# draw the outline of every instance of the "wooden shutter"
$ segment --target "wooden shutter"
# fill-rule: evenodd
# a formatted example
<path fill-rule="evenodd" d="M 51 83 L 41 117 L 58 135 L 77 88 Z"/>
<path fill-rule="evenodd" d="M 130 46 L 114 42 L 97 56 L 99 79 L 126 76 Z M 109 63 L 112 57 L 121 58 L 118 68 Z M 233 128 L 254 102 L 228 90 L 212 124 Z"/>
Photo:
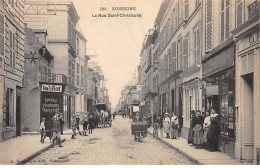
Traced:
<path fill-rule="evenodd" d="M 230 14 L 229 9 L 230 11 L 230 6 L 229 8 L 230 3 L 229 0 L 226 0 L 226 8 L 225 13 L 226 11 L 225 15 L 226 13 L 225 24 L 225 38 L 228 38 L 229 36 L 230 26 L 230 22 L 229 24 L 230 20 L 230 15 L 229 17 Z"/>
<path fill-rule="evenodd" d="M 4 34 L 5 30 L 5 23 L 4 19 L 5 21 L 5 17 L 1 12 L 0 14 L 0 24 L 1 22 L 0 27 L 0 55 L 4 56 L 4 46 L 5 42 L 4 44 L 4 39 L 5 35 L 4 37 L 5 32 Z"/>
<path fill-rule="evenodd" d="M 185 14 L 184 19 L 188 19 L 189 17 L 189 0 L 185 0 L 185 5 L 184 6 L 185 10 Z"/>
<path fill-rule="evenodd" d="M 236 8 L 236 25 L 237 27 L 242 24 L 243 19 L 242 18 L 242 0 L 238 0 Z"/>
<path fill-rule="evenodd" d="M 198 28 L 196 32 L 197 34 L 196 38 L 197 37 L 196 43 L 197 41 L 197 48 L 196 61 L 195 59 L 196 63 L 200 63 L 200 54 L 201 56 L 200 51 L 200 47 L 201 49 L 200 43 L 201 45 L 200 40 L 201 39 L 200 32 L 200 28 Z"/>
<path fill-rule="evenodd" d="M 211 48 L 212 50 L 213 44 L 213 28 L 212 23 L 213 25 L 212 20 L 213 14 L 212 10 L 212 6 L 213 0 L 207 0 L 206 13 L 206 51 L 210 50 Z"/>
<path fill-rule="evenodd" d="M 186 70 L 184 69 L 188 69 L 189 65 L 189 61 L 188 63 L 189 59 L 188 61 L 189 55 L 188 56 L 189 52 L 189 38 L 187 37 L 186 36 L 183 40 L 183 60 L 184 64 L 183 69 Z"/>
<path fill-rule="evenodd" d="M 173 68 L 173 73 L 175 73 L 177 68 L 177 56 L 176 52 L 177 54 L 176 43 L 175 41 L 172 45 L 172 49 L 173 61 L 173 66 L 172 70 Z"/>

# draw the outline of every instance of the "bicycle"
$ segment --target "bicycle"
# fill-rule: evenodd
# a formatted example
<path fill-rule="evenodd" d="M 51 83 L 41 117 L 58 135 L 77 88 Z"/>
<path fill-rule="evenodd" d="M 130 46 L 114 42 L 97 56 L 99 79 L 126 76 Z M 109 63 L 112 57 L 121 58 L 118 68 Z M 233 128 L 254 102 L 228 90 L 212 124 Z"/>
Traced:
<path fill-rule="evenodd" d="M 153 136 L 153 140 L 154 138 L 158 139 L 158 134 L 159 124 L 158 123 L 154 123 Z"/>

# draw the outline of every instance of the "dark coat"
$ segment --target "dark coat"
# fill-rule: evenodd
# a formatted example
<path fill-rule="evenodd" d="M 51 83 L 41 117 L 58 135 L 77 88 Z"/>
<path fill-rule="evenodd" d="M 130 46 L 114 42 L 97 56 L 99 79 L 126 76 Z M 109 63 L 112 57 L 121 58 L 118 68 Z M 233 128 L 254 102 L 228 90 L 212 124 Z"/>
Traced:
<path fill-rule="evenodd" d="M 59 120 L 53 120 L 52 127 L 52 131 L 55 132 L 60 132 L 61 131 L 61 127 L 60 122 Z"/>
<path fill-rule="evenodd" d="M 200 117 L 194 117 L 192 120 L 192 128 L 195 127 L 196 124 L 200 124 L 203 125 L 204 121 L 204 117 L 202 116 L 198 116 Z"/>

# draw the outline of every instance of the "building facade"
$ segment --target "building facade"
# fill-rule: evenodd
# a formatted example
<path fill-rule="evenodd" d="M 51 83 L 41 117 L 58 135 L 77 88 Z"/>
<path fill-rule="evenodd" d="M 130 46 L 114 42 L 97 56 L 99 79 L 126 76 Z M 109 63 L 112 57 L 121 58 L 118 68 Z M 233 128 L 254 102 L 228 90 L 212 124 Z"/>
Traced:
<path fill-rule="evenodd" d="M 235 152 L 235 156 L 238 160 L 242 160 L 253 161 L 254 164 L 260 164 L 260 134 L 259 130 L 260 126 L 260 109 L 259 105 L 260 95 L 260 82 L 259 78 L 260 70 L 260 58 L 259 21 L 260 2 L 251 0 L 245 1 L 240 0 L 242 1 L 238 1 L 237 6 L 242 6 L 245 8 L 237 8 L 236 23 L 236 28 L 232 32 L 234 37 L 235 47 L 235 66 L 236 64 L 235 73 L 235 92 L 236 98 L 234 111 L 236 118 L 235 117 L 236 133 Z M 241 12 L 245 15 L 240 15 Z"/>
<path fill-rule="evenodd" d="M 0 111 L 0 141 L 2 141 L 13 137 L 20 136 L 21 132 L 20 128 L 21 124 L 20 107 L 21 93 L 21 89 L 23 81 L 24 71 L 24 22 L 23 15 L 24 5 L 22 0 L 15 1 L 11 0 L 9 1 L 0 1 L 0 23 L 1 21 L 0 30 L 0 102 L 1 106 Z"/>

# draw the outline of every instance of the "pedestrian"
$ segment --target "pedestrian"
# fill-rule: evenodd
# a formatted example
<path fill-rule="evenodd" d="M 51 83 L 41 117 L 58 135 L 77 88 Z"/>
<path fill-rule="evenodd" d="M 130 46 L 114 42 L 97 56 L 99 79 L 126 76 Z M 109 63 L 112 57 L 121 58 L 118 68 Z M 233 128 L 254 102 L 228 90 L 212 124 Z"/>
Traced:
<path fill-rule="evenodd" d="M 203 137 L 204 145 L 206 149 L 207 147 L 207 139 L 208 129 L 211 123 L 210 120 L 210 113 L 208 110 L 206 113 L 206 116 L 204 120 L 203 127 L 204 132 Z"/>
<path fill-rule="evenodd" d="M 208 147 L 209 151 L 217 151 L 219 146 L 219 142 L 220 128 L 220 121 L 219 117 L 221 117 L 216 113 L 215 109 L 212 108 L 211 110 L 210 121 L 211 123 L 209 127 L 208 128 L 208 136 L 207 134 L 208 142 Z"/>
<path fill-rule="evenodd" d="M 178 130 L 179 124 L 178 117 L 174 114 L 176 113 L 173 113 L 171 119 L 171 128 L 170 129 L 171 133 L 171 137 L 172 139 L 176 139 L 178 136 Z"/>
<path fill-rule="evenodd" d="M 190 115 L 191 113 L 190 120 L 190 126 L 188 136 L 188 144 L 193 144 L 194 134 L 194 130 L 192 129 L 193 127 L 193 120 L 195 117 L 195 111 L 193 110 L 191 110 Z"/>
<path fill-rule="evenodd" d="M 83 118 L 83 136 L 88 136 L 87 133 L 87 131 L 89 123 L 89 118 L 87 114 L 85 114 Z"/>
<path fill-rule="evenodd" d="M 89 134 L 92 134 L 92 130 L 94 129 L 94 120 L 93 115 L 90 115 L 89 121 L 89 125 L 88 130 L 89 128 Z"/>
<path fill-rule="evenodd" d="M 63 135 L 63 127 L 64 123 L 63 118 L 63 114 L 61 112 L 59 118 L 61 129 L 61 135 Z"/>
<path fill-rule="evenodd" d="M 61 130 L 59 118 L 59 113 L 55 113 L 52 124 L 53 138 L 53 146 L 56 139 L 57 143 L 58 141 L 59 147 L 62 147 L 61 142 Z"/>
<path fill-rule="evenodd" d="M 43 116 L 42 121 L 40 125 L 41 141 L 40 139 L 41 144 L 42 142 L 43 144 L 46 137 L 46 133 L 45 122 L 46 120 Z"/>
<path fill-rule="evenodd" d="M 77 124 L 76 116 L 74 113 L 72 120 L 71 124 L 72 122 L 72 134 L 71 139 L 75 139 L 76 134 Z"/>
<path fill-rule="evenodd" d="M 164 132 L 166 133 L 166 138 L 170 138 L 170 120 L 169 113 L 165 113 L 164 116 L 165 117 L 163 123 Z"/>
<path fill-rule="evenodd" d="M 201 113 L 198 109 L 196 112 L 195 118 L 193 120 L 193 124 L 194 136 L 193 143 L 196 147 L 197 148 L 201 148 L 203 143 L 203 127 L 204 119 L 201 115 Z"/>
<path fill-rule="evenodd" d="M 161 139 L 163 136 L 163 120 L 161 116 L 159 115 L 158 114 L 156 121 L 156 123 L 158 123 L 160 134 Z"/>
<path fill-rule="evenodd" d="M 113 120 L 115 120 L 115 111 L 113 114 Z"/>
<path fill-rule="evenodd" d="M 80 131 L 80 126 L 79 128 L 80 123 L 80 119 L 79 115 L 76 115 L 77 128 L 76 126 L 77 129 L 79 134 L 82 135 Z"/>

